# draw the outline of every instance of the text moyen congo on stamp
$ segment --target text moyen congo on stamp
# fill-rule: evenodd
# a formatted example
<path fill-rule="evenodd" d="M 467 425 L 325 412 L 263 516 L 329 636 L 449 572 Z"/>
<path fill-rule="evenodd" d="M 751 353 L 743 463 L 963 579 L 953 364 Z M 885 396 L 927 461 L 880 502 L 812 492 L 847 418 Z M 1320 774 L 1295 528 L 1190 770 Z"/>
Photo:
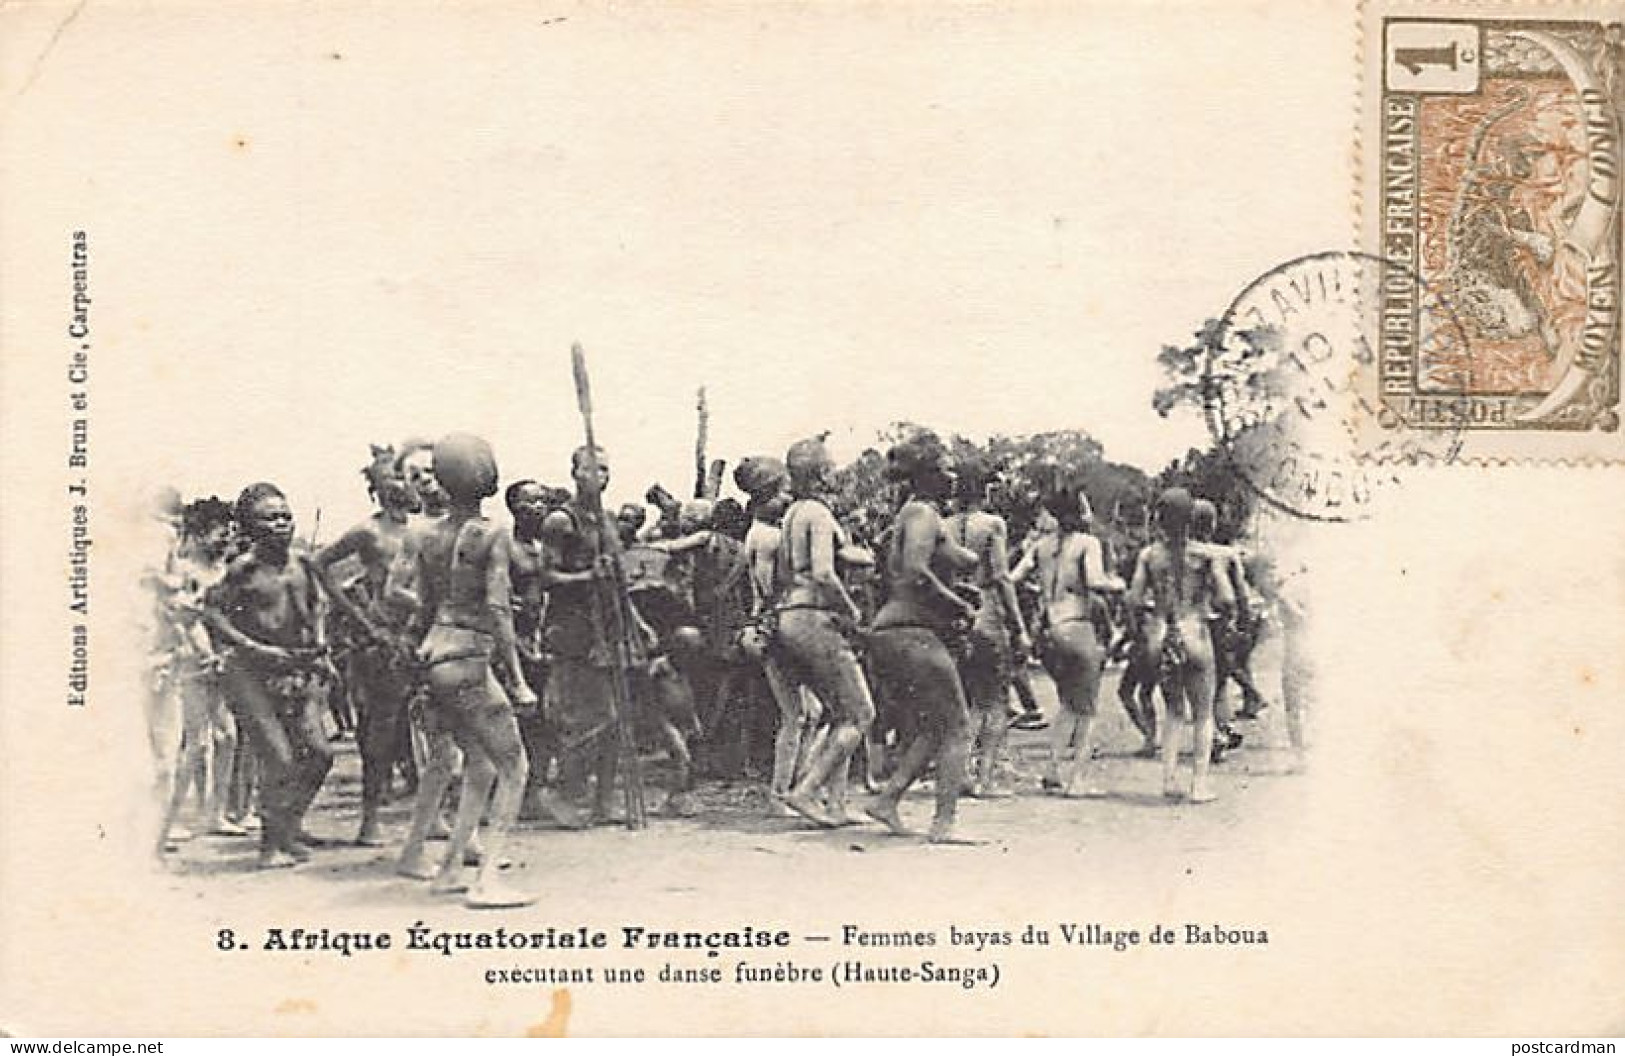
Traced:
<path fill-rule="evenodd" d="M 1364 395 L 1381 409 L 1377 421 L 1386 429 L 1463 431 L 1467 458 L 1625 458 L 1620 419 L 1621 112 L 1625 112 L 1624 32 L 1618 20 L 1547 18 L 1484 17 L 1462 19 L 1456 6 L 1431 13 L 1384 14 L 1367 28 L 1364 214 L 1368 250 L 1399 266 L 1386 271 L 1378 297 L 1380 348 L 1365 367 Z M 1429 296 L 1448 305 L 1448 316 L 1424 305 Z"/>

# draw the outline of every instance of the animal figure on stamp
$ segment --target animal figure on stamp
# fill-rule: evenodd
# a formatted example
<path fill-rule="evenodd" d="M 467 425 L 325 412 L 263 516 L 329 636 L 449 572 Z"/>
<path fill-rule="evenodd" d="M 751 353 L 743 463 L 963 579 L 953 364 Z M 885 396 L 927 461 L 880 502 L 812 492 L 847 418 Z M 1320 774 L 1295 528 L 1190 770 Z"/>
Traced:
<path fill-rule="evenodd" d="M 1502 341 L 1536 335 L 1547 359 L 1556 358 L 1556 339 L 1543 304 L 1529 277 L 1529 260 L 1540 266 L 1550 265 L 1554 250 L 1552 239 L 1536 230 L 1527 211 L 1512 199 L 1517 184 L 1530 176 L 1532 140 L 1518 133 L 1494 134 L 1498 125 L 1529 105 L 1529 91 L 1514 87 L 1505 103 L 1485 117 L 1474 131 L 1449 230 L 1449 284 L 1456 292 L 1456 305 L 1485 335 Z"/>

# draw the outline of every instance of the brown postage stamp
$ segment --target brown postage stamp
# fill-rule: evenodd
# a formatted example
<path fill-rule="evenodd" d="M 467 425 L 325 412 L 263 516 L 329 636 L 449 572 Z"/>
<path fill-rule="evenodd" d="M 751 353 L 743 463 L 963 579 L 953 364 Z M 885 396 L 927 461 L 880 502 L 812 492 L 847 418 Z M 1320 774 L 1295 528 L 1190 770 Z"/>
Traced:
<path fill-rule="evenodd" d="M 1381 346 L 1361 364 L 1360 394 L 1371 411 L 1369 447 L 1400 431 L 1462 434 L 1462 459 L 1625 459 L 1621 419 L 1621 113 L 1625 111 L 1625 8 L 1615 4 L 1485 6 L 1373 4 L 1366 14 L 1361 196 L 1363 249 L 1391 263 L 1377 297 Z"/>

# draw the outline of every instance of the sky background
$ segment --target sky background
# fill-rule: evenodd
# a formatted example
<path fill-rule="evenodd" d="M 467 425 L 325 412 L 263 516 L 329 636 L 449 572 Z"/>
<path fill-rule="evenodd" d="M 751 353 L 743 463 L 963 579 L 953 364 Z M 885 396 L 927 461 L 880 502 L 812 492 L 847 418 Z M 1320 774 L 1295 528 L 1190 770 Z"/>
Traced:
<path fill-rule="evenodd" d="M 695 388 L 709 388 L 713 457 L 770 452 L 826 428 L 840 457 L 857 454 L 885 424 L 904 418 L 976 436 L 1080 427 L 1104 442 L 1107 457 L 1153 470 L 1206 437 L 1194 414 L 1161 421 L 1150 408 L 1161 344 L 1185 339 L 1258 274 L 1287 258 L 1349 243 L 1353 111 L 1306 117 L 1285 84 L 1323 101 L 1350 63 L 1340 21 L 1231 4 L 1221 24 L 1205 5 L 1128 6 L 1115 14 L 900 4 L 779 8 L 697 4 L 686 11 L 568 8 L 488 19 L 418 8 L 410 30 L 348 10 L 239 9 L 227 26 L 205 12 L 93 5 L 59 38 L 15 115 L 11 149 L 46 151 L 60 180 L 4 187 L 10 200 L 41 218 L 16 245 L 34 260 L 64 258 L 69 230 L 87 229 L 92 252 L 99 477 L 127 490 L 163 481 L 228 496 L 252 478 L 283 483 L 302 516 L 350 522 L 368 509 L 358 473 L 373 443 L 467 428 L 493 440 L 504 474 L 561 482 L 580 431 L 569 380 L 570 342 L 586 345 L 619 500 L 660 479 L 678 493 L 691 485 Z M 30 270 L 31 305 L 62 302 L 65 274 Z M 115 21 L 140 18 L 146 48 L 131 56 Z M 43 49 L 47 22 L 7 46 Z M 88 72 L 113 61 L 136 76 L 95 79 Z"/>

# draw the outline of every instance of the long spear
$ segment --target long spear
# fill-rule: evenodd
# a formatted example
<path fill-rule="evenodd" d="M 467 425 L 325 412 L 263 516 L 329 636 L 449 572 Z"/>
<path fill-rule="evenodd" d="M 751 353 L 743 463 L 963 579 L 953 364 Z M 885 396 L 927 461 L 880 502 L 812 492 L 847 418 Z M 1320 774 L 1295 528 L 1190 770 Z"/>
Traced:
<path fill-rule="evenodd" d="M 600 654 L 612 650 L 613 659 L 611 715 L 625 772 L 625 793 L 628 828 L 640 829 L 647 825 L 641 767 L 631 722 L 632 698 L 628 675 L 635 653 L 630 637 L 632 626 L 624 566 L 617 545 L 606 545 L 601 491 L 597 487 L 599 467 L 593 423 L 591 393 L 583 347 L 577 342 L 571 347 L 572 367 L 578 406 L 584 426 L 587 469 L 594 486 L 583 490 L 586 512 L 592 523 L 590 538 L 595 558 L 609 558 L 611 574 L 608 582 L 596 581 L 593 589 L 594 629 Z"/>
<path fill-rule="evenodd" d="M 699 499 L 708 498 L 708 463 L 707 456 L 709 413 L 705 386 L 700 386 L 697 395 L 697 427 L 695 449 L 695 474 L 694 497 Z"/>

